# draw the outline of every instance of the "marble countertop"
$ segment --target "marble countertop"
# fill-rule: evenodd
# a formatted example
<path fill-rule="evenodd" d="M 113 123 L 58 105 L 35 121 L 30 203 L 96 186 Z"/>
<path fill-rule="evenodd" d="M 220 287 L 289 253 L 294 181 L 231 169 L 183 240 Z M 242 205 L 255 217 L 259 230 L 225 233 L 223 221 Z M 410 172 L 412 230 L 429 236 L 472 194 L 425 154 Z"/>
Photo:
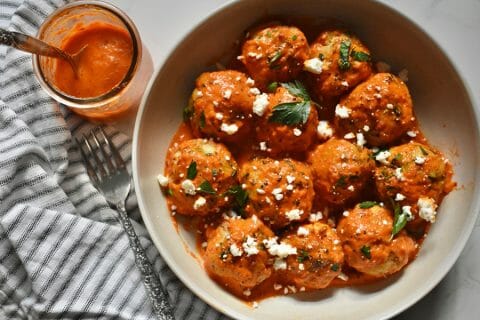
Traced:
<path fill-rule="evenodd" d="M 480 51 L 479 33 L 480 29 L 480 0 L 380 0 L 384 3 L 396 9 L 412 19 L 426 30 L 432 37 L 446 52 L 464 78 L 472 93 L 475 105 L 480 107 L 480 65 L 477 57 Z M 462 254 L 452 269 L 436 288 L 416 304 L 395 318 L 396 320 L 403 319 L 443 320 L 460 319 L 477 319 L 480 307 L 480 220 L 477 220 L 474 230 Z M 137 25 L 145 45 L 153 58 L 154 68 L 158 67 L 172 48 L 191 28 L 216 8 L 226 3 L 226 0 L 143 0 L 139 1 L 127 0 L 113 0 L 112 2 L 127 12 Z M 117 125 L 130 136 L 133 128 L 133 119 L 128 119 Z"/>

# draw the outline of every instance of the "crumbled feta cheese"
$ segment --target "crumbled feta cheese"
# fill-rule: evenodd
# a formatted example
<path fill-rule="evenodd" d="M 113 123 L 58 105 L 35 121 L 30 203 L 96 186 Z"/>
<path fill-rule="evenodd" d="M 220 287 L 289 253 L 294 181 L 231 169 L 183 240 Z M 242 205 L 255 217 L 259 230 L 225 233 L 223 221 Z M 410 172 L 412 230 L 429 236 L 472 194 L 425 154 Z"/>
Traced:
<path fill-rule="evenodd" d="M 333 130 L 327 121 L 321 120 L 323 121 L 319 121 L 317 128 L 317 134 L 320 139 L 324 139 L 325 140 L 333 136 Z"/>
<path fill-rule="evenodd" d="M 160 186 L 164 187 L 168 186 L 169 180 L 170 179 L 162 174 L 159 174 L 157 177 L 158 183 L 159 181 Z"/>
<path fill-rule="evenodd" d="M 252 306 L 254 309 L 258 308 L 258 302 L 254 301 L 252 304 Z"/>
<path fill-rule="evenodd" d="M 392 110 L 394 108 L 393 104 L 389 103 L 386 105 L 386 108 Z"/>
<path fill-rule="evenodd" d="M 276 258 L 274 261 L 274 266 L 273 264 L 274 270 L 286 270 L 287 268 L 287 264 L 285 260 L 281 258 Z"/>
<path fill-rule="evenodd" d="M 222 120 L 224 116 L 223 115 L 222 113 L 216 113 L 215 116 L 216 119 L 221 120 Z"/>
<path fill-rule="evenodd" d="M 303 263 L 299 263 L 298 267 L 299 269 L 299 270 L 303 271 L 304 269 L 304 264 Z"/>
<path fill-rule="evenodd" d="M 373 96 L 375 97 L 373 98 L 380 99 L 382 98 L 382 95 L 378 93 L 375 93 Z"/>
<path fill-rule="evenodd" d="M 186 179 L 181 183 L 181 186 L 185 194 L 191 195 L 195 195 L 196 193 L 195 189 L 195 185 L 193 184 L 192 180 Z"/>
<path fill-rule="evenodd" d="M 198 210 L 198 209 L 206 204 L 206 199 L 203 197 L 201 196 L 195 201 L 193 206 L 194 210 Z"/>
<path fill-rule="evenodd" d="M 357 141 L 357 145 L 360 146 L 364 146 L 366 143 L 366 141 L 363 134 L 361 133 L 357 133 L 356 135 Z"/>
<path fill-rule="evenodd" d="M 260 142 L 259 145 L 259 147 L 261 151 L 265 151 L 267 150 L 267 146 L 266 142 L 262 141 L 264 142 Z"/>
<path fill-rule="evenodd" d="M 231 254 L 236 257 L 241 256 L 243 252 L 235 243 L 231 245 L 229 249 Z"/>
<path fill-rule="evenodd" d="M 309 234 L 309 230 L 304 227 L 300 226 L 297 230 L 297 235 L 300 236 L 305 236 Z"/>
<path fill-rule="evenodd" d="M 223 93 L 223 97 L 228 100 L 229 99 L 230 99 L 232 92 L 232 90 L 228 89 Z"/>
<path fill-rule="evenodd" d="M 299 136 L 303 133 L 302 132 L 300 129 L 296 128 L 293 129 L 293 134 L 298 137 Z"/>
<path fill-rule="evenodd" d="M 375 160 L 381 162 L 383 164 L 388 164 L 390 163 L 386 160 L 390 157 L 391 153 L 387 150 L 379 152 L 376 156 L 375 159 Z"/>
<path fill-rule="evenodd" d="M 344 281 L 348 281 L 349 278 L 345 273 L 341 272 L 337 277 L 340 279 Z"/>
<path fill-rule="evenodd" d="M 253 86 L 255 83 L 253 79 L 249 77 L 248 77 L 246 81 L 246 84 L 249 85 Z"/>
<path fill-rule="evenodd" d="M 235 124 L 230 124 L 222 123 L 221 126 L 221 131 L 225 132 L 229 135 L 231 135 L 235 134 L 238 130 L 239 129 L 237 125 Z"/>
<path fill-rule="evenodd" d="M 256 95 L 260 95 L 261 93 L 259 89 L 257 88 L 252 88 L 248 90 L 250 91 L 249 92 L 252 94 Z"/>
<path fill-rule="evenodd" d="M 411 206 L 402 206 L 402 213 L 404 213 L 406 215 L 407 221 L 410 221 L 414 219 L 414 217 L 411 211 Z"/>
<path fill-rule="evenodd" d="M 257 194 L 265 194 L 265 190 L 258 188 L 256 190 Z"/>
<path fill-rule="evenodd" d="M 295 176 L 289 175 L 288 176 L 287 174 L 286 179 L 289 184 L 292 184 L 295 180 Z"/>
<path fill-rule="evenodd" d="M 419 197 L 417 204 L 419 208 L 419 216 L 423 219 L 427 221 L 432 223 L 435 222 L 436 216 L 436 210 L 437 206 L 434 200 L 430 198 L 426 197 L 421 197 L 420 199 Z"/>
<path fill-rule="evenodd" d="M 355 189 L 353 185 L 350 185 L 347 189 L 352 192 L 355 190 Z"/>
<path fill-rule="evenodd" d="M 304 292 L 306 289 L 303 285 L 299 290 L 300 292 Z"/>
<path fill-rule="evenodd" d="M 313 58 L 304 61 L 304 70 L 315 74 L 321 74 L 323 65 L 323 61 L 318 58 Z"/>
<path fill-rule="evenodd" d="M 389 72 L 391 70 L 391 66 L 385 62 L 381 61 L 380 61 L 376 63 L 376 67 L 379 73 L 380 72 Z"/>
<path fill-rule="evenodd" d="M 353 139 L 355 138 L 355 134 L 351 132 L 344 135 L 345 140 L 346 139 Z"/>
<path fill-rule="evenodd" d="M 348 87 L 349 85 L 347 81 L 342 81 L 341 84 L 343 86 Z"/>
<path fill-rule="evenodd" d="M 289 184 L 286 186 L 286 190 L 292 191 L 294 188 L 295 187 L 291 184 Z"/>
<path fill-rule="evenodd" d="M 276 256 L 280 258 L 284 258 L 288 256 L 289 255 L 293 255 L 297 254 L 297 248 L 293 247 L 289 244 L 283 243 L 285 242 L 278 243 L 276 237 L 272 237 L 274 238 L 265 239 L 264 238 L 263 243 L 268 250 L 269 254 L 273 256 Z"/>
<path fill-rule="evenodd" d="M 399 181 L 403 181 L 404 180 L 403 171 L 402 173 L 402 168 L 396 168 L 395 171 L 395 176 Z"/>
<path fill-rule="evenodd" d="M 398 77 L 404 82 L 408 82 L 408 71 L 407 69 L 403 69 L 398 73 Z"/>
<path fill-rule="evenodd" d="M 197 90 L 194 90 L 193 99 L 195 99 L 199 98 L 203 96 L 203 92 L 199 90 L 195 89 Z"/>
<path fill-rule="evenodd" d="M 262 58 L 263 54 L 260 53 L 250 52 L 247 55 L 247 56 L 252 57 L 258 60 L 258 59 Z"/>
<path fill-rule="evenodd" d="M 350 213 L 348 210 L 344 210 L 346 211 L 343 211 L 343 216 L 348 217 Z"/>
<path fill-rule="evenodd" d="M 407 131 L 407 135 L 410 137 L 412 137 L 412 138 L 417 136 L 417 133 L 414 131 Z"/>
<path fill-rule="evenodd" d="M 243 242 L 242 246 L 244 251 L 246 252 L 247 256 L 255 255 L 259 253 L 259 251 L 257 247 L 257 240 L 254 238 L 250 236 L 247 236 L 247 238 L 245 242 Z"/>
<path fill-rule="evenodd" d="M 310 214 L 309 219 L 310 222 L 314 222 L 319 221 L 323 218 L 323 216 L 322 212 L 318 211 L 320 212 Z"/>
<path fill-rule="evenodd" d="M 371 129 L 370 128 L 368 125 L 364 125 L 363 129 L 366 133 L 367 132 Z"/>
<path fill-rule="evenodd" d="M 294 209 L 285 213 L 285 214 L 290 221 L 296 220 L 300 220 L 302 213 L 303 215 L 303 210 L 298 209 Z"/>
<path fill-rule="evenodd" d="M 415 163 L 420 165 L 424 164 L 426 159 L 424 157 L 416 156 L 415 161 Z"/>
<path fill-rule="evenodd" d="M 243 294 L 246 296 L 250 296 L 251 295 L 251 291 L 247 289 L 248 290 L 243 291 Z"/>
<path fill-rule="evenodd" d="M 269 99 L 267 94 L 263 93 L 256 96 L 256 97 L 253 104 L 253 113 L 254 113 L 259 116 L 263 116 L 264 113 L 269 103 Z"/>
<path fill-rule="evenodd" d="M 276 283 L 275 282 L 273 286 L 274 290 L 280 290 L 283 286 L 280 284 Z"/>
<path fill-rule="evenodd" d="M 237 60 L 241 61 L 245 58 L 244 57 L 243 55 L 239 55 L 238 57 L 237 55 Z"/>
<path fill-rule="evenodd" d="M 282 189 L 280 188 L 274 188 L 276 189 L 272 190 L 272 193 L 277 201 L 279 201 L 283 199 Z"/>
<path fill-rule="evenodd" d="M 177 207 L 176 205 L 171 205 L 170 209 L 173 211 L 176 211 Z"/>
<path fill-rule="evenodd" d="M 402 195 L 404 194 L 398 193 L 397 192 L 395 199 L 395 201 L 402 201 L 406 199 L 406 196 Z"/>
<path fill-rule="evenodd" d="M 206 248 L 208 244 L 206 241 L 204 242 L 202 242 L 201 246 L 203 247 L 201 248 Z"/>
<path fill-rule="evenodd" d="M 338 117 L 343 118 L 341 119 L 349 118 L 349 116 L 351 111 L 348 107 L 337 104 L 335 110 L 335 115 Z"/>

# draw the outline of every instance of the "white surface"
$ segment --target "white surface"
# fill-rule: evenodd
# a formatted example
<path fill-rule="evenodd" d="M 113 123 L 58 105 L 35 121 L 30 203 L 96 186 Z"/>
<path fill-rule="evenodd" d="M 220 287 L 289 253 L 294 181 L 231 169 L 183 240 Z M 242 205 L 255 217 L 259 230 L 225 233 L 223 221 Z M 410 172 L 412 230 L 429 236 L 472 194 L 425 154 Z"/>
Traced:
<path fill-rule="evenodd" d="M 465 79 L 473 94 L 477 107 L 480 101 L 480 65 L 477 58 L 480 47 L 478 36 L 480 29 L 480 1 L 470 0 L 457 1 L 451 0 L 424 1 L 410 0 L 382 1 L 403 13 L 421 25 L 447 53 Z M 477 220 L 475 229 L 460 258 L 444 280 L 428 295 L 418 303 L 398 317 L 398 319 L 476 319 L 480 310 L 480 224 Z M 152 57 L 156 68 L 179 39 L 212 10 L 227 2 L 218 0 L 204 0 L 200 1 L 188 0 L 165 1 L 145 0 L 136 1 L 130 0 L 117 0 L 113 2 L 126 11 L 135 22 Z M 130 131 L 131 126 L 127 124 L 124 131 Z"/>

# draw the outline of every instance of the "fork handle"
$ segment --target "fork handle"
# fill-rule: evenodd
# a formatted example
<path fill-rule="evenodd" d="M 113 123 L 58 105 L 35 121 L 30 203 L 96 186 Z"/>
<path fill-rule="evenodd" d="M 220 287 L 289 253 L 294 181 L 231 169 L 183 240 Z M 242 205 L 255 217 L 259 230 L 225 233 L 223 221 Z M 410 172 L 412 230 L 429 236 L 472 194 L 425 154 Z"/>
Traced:
<path fill-rule="evenodd" d="M 116 205 L 116 207 L 119 214 L 120 221 L 124 229 L 128 236 L 130 244 L 134 254 L 136 264 L 140 270 L 142 275 L 144 284 L 147 290 L 150 299 L 153 305 L 154 312 L 157 318 L 161 320 L 174 320 L 174 313 L 168 299 L 168 296 L 164 288 L 147 257 L 130 220 L 128 217 L 124 203 L 120 203 Z"/>

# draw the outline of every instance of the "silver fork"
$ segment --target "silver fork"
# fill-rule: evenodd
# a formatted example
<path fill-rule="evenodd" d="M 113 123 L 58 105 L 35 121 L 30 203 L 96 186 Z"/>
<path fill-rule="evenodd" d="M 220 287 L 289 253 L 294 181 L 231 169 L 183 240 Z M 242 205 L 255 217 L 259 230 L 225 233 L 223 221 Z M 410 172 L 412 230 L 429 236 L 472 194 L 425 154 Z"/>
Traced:
<path fill-rule="evenodd" d="M 151 265 L 128 217 L 125 206 L 125 202 L 131 187 L 131 178 L 128 172 L 124 161 L 115 146 L 107 136 L 101 127 L 92 129 L 89 137 L 83 135 L 82 141 L 76 140 L 89 176 L 95 186 L 104 196 L 110 205 L 117 210 L 119 219 L 127 235 L 135 257 L 135 261 L 142 274 L 143 281 L 153 306 L 154 311 L 158 319 L 165 320 L 174 320 L 173 310 L 169 302 L 167 293 Z M 89 142 L 93 140 L 93 145 Z"/>

